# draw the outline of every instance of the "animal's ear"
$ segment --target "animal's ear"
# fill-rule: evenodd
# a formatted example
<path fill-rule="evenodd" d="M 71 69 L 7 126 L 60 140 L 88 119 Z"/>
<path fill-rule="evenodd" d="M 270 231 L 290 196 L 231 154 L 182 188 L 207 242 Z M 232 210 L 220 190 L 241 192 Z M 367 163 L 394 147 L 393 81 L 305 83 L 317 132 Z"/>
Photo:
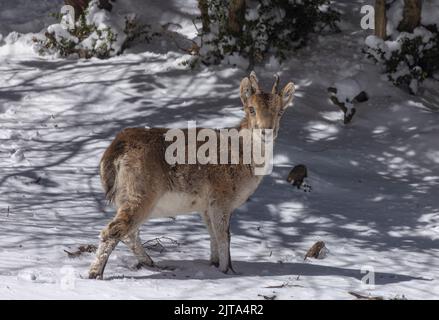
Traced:
<path fill-rule="evenodd" d="M 282 101 L 283 108 L 287 108 L 292 101 L 294 96 L 295 90 L 295 86 L 293 82 L 290 82 L 284 87 L 281 93 Z"/>
<path fill-rule="evenodd" d="M 240 86 L 240 97 L 243 104 L 245 106 L 248 100 L 252 94 L 252 87 L 250 79 L 247 77 L 246 77 L 242 79 Z"/>
<path fill-rule="evenodd" d="M 254 70 L 250 73 L 250 77 L 249 77 L 253 91 L 254 92 L 257 94 L 259 94 L 263 91 L 262 90 L 259 84 L 259 81 Z"/>

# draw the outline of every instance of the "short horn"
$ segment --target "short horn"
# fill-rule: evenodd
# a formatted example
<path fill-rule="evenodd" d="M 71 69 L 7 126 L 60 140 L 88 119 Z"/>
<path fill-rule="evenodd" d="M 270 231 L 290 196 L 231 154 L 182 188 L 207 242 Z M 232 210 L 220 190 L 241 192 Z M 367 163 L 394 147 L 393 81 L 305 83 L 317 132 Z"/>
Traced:
<path fill-rule="evenodd" d="M 272 94 L 279 94 L 279 84 L 280 78 L 278 74 L 275 74 L 274 77 L 275 77 L 275 81 L 272 88 Z"/>
<path fill-rule="evenodd" d="M 262 93 L 262 91 L 259 85 L 258 79 L 255 72 L 253 70 L 250 74 L 250 80 L 252 87 L 256 94 L 258 94 Z"/>

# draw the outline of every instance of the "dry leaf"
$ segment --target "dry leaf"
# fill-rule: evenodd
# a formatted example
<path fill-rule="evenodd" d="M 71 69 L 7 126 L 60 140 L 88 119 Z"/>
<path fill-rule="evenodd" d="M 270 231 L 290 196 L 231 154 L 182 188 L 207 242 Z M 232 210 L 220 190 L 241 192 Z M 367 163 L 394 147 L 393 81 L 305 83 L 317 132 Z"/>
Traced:
<path fill-rule="evenodd" d="M 306 258 L 313 258 L 320 259 L 324 258 L 324 257 L 326 253 L 326 247 L 324 242 L 322 241 L 318 241 L 309 249 L 305 256 L 304 260 L 306 260 Z"/>

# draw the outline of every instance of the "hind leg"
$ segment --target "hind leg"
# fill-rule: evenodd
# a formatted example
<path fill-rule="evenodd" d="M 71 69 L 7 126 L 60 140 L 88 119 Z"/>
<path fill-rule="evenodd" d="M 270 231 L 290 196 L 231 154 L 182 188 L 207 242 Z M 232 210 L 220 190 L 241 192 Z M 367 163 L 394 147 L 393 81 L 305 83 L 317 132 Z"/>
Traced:
<path fill-rule="evenodd" d="M 131 250 L 138 260 L 138 264 L 137 266 L 138 268 L 143 267 L 152 267 L 154 266 L 154 262 L 146 252 L 146 251 L 141 242 L 139 235 L 139 230 L 136 230 L 122 240 L 124 244 L 126 244 Z"/>
<path fill-rule="evenodd" d="M 141 223 L 145 217 L 145 212 L 147 212 L 144 206 L 125 204 L 120 207 L 115 217 L 101 232 L 101 241 L 97 251 L 96 257 L 90 268 L 89 275 L 89 279 L 102 279 L 104 270 L 110 255 L 118 243 L 120 241 L 130 235 Z M 139 247 L 135 244 L 136 252 L 139 252 Z"/>
<path fill-rule="evenodd" d="M 91 264 L 89 272 L 89 279 L 103 279 L 103 272 L 107 263 L 109 257 L 111 253 L 119 242 L 119 240 L 115 239 L 107 239 L 105 240 L 101 239 L 96 255 L 94 262 Z"/>

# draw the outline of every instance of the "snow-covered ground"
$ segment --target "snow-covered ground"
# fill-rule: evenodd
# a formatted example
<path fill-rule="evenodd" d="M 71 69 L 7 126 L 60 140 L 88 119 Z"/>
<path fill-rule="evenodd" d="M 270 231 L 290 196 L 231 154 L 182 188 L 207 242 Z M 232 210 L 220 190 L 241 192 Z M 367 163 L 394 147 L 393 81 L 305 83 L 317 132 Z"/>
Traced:
<path fill-rule="evenodd" d="M 125 246 L 119 245 L 110 258 L 103 282 L 85 279 L 94 254 L 86 253 L 77 258 L 69 258 L 64 250 L 75 251 L 80 245 L 97 244 L 99 232 L 115 213 L 105 202 L 98 175 L 98 163 L 105 148 L 120 129 L 135 126 L 186 126 L 188 120 L 196 120 L 199 125 L 213 127 L 234 125 L 243 114 L 238 96 L 239 80 L 246 74 L 244 70 L 222 66 L 189 70 L 180 63 L 189 58 L 178 51 L 162 53 L 159 39 L 143 52 L 126 54 L 107 60 L 62 60 L 39 57 L 24 48 L 26 44 L 12 45 L 0 45 L 0 298 L 139 299 L 261 299 L 267 295 L 281 299 L 352 299 L 349 290 L 386 298 L 439 299 L 439 161 L 438 82 L 426 82 L 420 96 L 408 95 L 382 79 L 378 69 L 360 53 L 365 37 L 371 32 L 360 30 L 360 5 L 365 1 L 339 1 L 338 7 L 344 12 L 343 33 L 316 38 L 309 47 L 293 55 L 281 68 L 274 63 L 256 69 L 260 79 L 268 88 L 276 71 L 284 82 L 291 80 L 298 85 L 295 104 L 284 116 L 275 150 L 275 168 L 248 202 L 234 214 L 232 222 L 232 258 L 237 275 L 224 275 L 208 264 L 209 250 L 208 234 L 200 217 L 195 215 L 149 221 L 141 228 L 141 237 L 146 241 L 162 237 L 165 251 L 148 250 L 155 261 L 175 270 L 134 270 L 135 259 Z M 327 87 L 348 77 L 369 93 L 370 100 L 360 105 L 351 124 L 344 126 L 342 112 L 328 100 Z M 166 1 L 166 12 L 155 19 L 178 21 L 185 36 L 193 35 L 191 19 L 196 11 L 196 1 Z M 0 30 L 4 37 L 11 31 L 38 32 L 47 10 L 29 13 L 29 30 L 23 17 L 13 23 L 1 19 Z M 312 192 L 308 193 L 292 188 L 285 180 L 291 168 L 301 162 L 307 166 Z M 317 240 L 323 240 L 330 251 L 323 260 L 303 259 L 306 252 Z M 0 17 L 13 15 L 19 6 L 33 1 L 2 1 Z M 374 272 L 375 287 L 365 286 L 360 279 Z M 151 10 L 157 10 L 163 1 L 151 1 Z"/>

